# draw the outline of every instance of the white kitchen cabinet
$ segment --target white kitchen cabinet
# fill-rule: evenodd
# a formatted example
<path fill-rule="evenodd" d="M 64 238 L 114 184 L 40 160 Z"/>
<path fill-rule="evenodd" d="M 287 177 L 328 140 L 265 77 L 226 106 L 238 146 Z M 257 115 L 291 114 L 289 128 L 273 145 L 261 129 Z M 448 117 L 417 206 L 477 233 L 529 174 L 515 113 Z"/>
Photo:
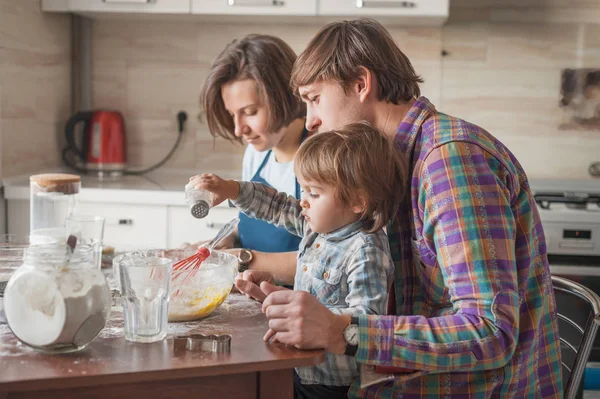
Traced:
<path fill-rule="evenodd" d="M 191 9 L 190 0 L 42 0 L 42 10 L 46 11 L 50 11 L 83 13 L 87 12 L 94 13 L 138 13 L 161 14 L 189 14 Z"/>
<path fill-rule="evenodd" d="M 119 252 L 140 249 L 167 248 L 167 207 L 156 205 L 132 205 L 104 203 L 80 202 L 77 213 L 100 216 L 105 218 L 104 244 L 112 246 Z"/>
<path fill-rule="evenodd" d="M 79 202 L 78 213 L 105 217 L 104 244 L 112 246 L 119 252 L 139 249 L 166 248 L 167 240 L 167 207 L 160 205 L 136 205 L 113 203 Z M 29 234 L 30 219 L 29 208 L 29 200 L 21 200 L 9 199 L 7 203 L 8 207 L 8 232 L 24 238 Z"/>
<path fill-rule="evenodd" d="M 326 16 L 346 16 L 397 17 L 401 17 L 409 23 L 414 24 L 434 24 L 437 19 L 440 24 L 448 18 L 449 10 L 449 0 L 410 0 L 406 1 L 400 0 L 320 0 L 318 4 L 318 10 L 316 14 Z"/>
<path fill-rule="evenodd" d="M 242 15 L 273 15 L 302 16 L 315 16 L 317 12 L 317 0 L 192 0 L 191 6 L 192 14 Z"/>
<path fill-rule="evenodd" d="M 115 247 L 118 252 L 142 249 L 161 248 L 173 248 L 178 247 L 182 244 L 212 239 L 220 229 L 229 221 L 238 216 L 238 210 L 223 204 L 211 209 L 206 218 L 198 219 L 192 217 L 188 206 L 168 205 L 130 204 L 122 203 L 80 201 L 78 208 L 78 213 L 83 214 L 101 216 L 105 218 L 104 244 Z M 8 207 L 8 232 L 22 237 L 29 235 L 29 200 L 23 199 L 9 199 L 7 203 Z"/>
<path fill-rule="evenodd" d="M 184 243 L 193 243 L 212 239 L 221 228 L 229 221 L 238 216 L 239 211 L 235 208 L 230 208 L 226 206 L 219 206 L 212 208 L 207 216 L 202 219 L 196 219 L 191 215 L 188 207 L 182 206 L 168 206 L 168 222 L 169 220 L 167 243 L 167 248 L 175 248 L 180 246 Z"/>

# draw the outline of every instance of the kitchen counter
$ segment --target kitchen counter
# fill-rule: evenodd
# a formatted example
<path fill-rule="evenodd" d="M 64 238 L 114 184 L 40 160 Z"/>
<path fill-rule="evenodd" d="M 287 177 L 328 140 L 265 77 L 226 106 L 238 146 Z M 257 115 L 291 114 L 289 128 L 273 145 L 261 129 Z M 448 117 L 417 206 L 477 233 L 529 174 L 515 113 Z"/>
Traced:
<path fill-rule="evenodd" d="M 165 169 L 139 176 L 133 175 L 127 175 L 116 178 L 100 178 L 94 175 L 83 175 L 80 196 L 81 201 L 105 203 L 114 203 L 158 205 L 185 205 L 184 196 L 184 187 L 191 176 L 200 173 L 195 170 L 173 170 Z M 25 175 L 2 179 L 4 188 L 4 197 L 8 200 L 29 200 L 29 175 Z M 241 174 L 232 173 L 232 171 L 211 171 L 226 179 L 239 179 Z M 67 169 L 59 168 L 51 171 L 42 171 L 38 173 L 74 173 Z"/>
<path fill-rule="evenodd" d="M 122 309 L 114 306 L 110 321 L 97 338 L 83 351 L 71 354 L 51 355 L 40 353 L 21 344 L 4 324 L 0 327 L 0 398 L 65 398 L 80 397 L 105 399 L 129 396 L 151 399 L 158 398 L 198 399 L 209 398 L 293 398 L 292 367 L 320 364 L 324 359 L 324 350 L 304 351 L 278 344 L 265 343 L 262 339 L 268 327 L 268 322 L 258 303 L 238 294 L 231 294 L 223 305 L 208 317 L 200 321 L 183 323 L 169 323 L 169 337 L 198 333 L 209 334 L 231 334 L 231 353 L 215 354 L 210 352 L 192 351 L 173 346 L 173 339 L 150 344 L 131 343 L 124 339 Z"/>

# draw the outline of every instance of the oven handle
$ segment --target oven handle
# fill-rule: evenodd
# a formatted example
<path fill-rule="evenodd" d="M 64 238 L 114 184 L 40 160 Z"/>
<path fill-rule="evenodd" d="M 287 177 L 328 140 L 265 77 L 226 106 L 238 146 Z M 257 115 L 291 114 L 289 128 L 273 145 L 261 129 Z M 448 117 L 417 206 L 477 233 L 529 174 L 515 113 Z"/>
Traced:
<path fill-rule="evenodd" d="M 580 266 L 558 265 L 550 265 L 550 270 L 552 275 L 571 276 L 579 276 L 600 277 L 600 266 L 596 267 Z"/>

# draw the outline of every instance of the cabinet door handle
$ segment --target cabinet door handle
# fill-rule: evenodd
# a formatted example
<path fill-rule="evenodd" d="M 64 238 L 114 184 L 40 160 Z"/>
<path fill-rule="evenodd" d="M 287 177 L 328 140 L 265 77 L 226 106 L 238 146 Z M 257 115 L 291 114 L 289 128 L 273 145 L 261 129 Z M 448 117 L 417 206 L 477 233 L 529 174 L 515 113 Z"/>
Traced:
<path fill-rule="evenodd" d="M 205 223 L 208 228 L 215 229 L 220 229 L 225 226 L 225 223 L 219 222 L 215 222 L 209 221 Z"/>
<path fill-rule="evenodd" d="M 105 3 L 112 3 L 131 4 L 145 4 L 154 3 L 157 1 L 155 0 L 101 0 Z"/>
<path fill-rule="evenodd" d="M 111 219 L 113 220 L 108 219 L 106 220 L 106 224 L 110 225 L 121 226 L 130 226 L 134 224 L 134 220 L 130 218 L 125 218 L 121 219 Z"/>
<path fill-rule="evenodd" d="M 356 8 L 416 8 L 418 3 L 411 1 L 394 1 L 372 0 L 356 0 Z"/>
<path fill-rule="evenodd" d="M 285 6 L 285 0 L 227 0 L 228 6 L 260 6 L 264 7 L 275 6 L 275 7 L 280 6 Z"/>

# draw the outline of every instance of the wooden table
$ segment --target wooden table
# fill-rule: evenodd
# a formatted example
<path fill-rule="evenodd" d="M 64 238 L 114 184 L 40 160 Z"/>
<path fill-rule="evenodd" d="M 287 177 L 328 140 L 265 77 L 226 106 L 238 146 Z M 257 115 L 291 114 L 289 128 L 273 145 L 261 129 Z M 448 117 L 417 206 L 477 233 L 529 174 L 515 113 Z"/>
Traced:
<path fill-rule="evenodd" d="M 292 367 L 320 364 L 324 359 L 324 351 L 303 351 L 277 344 L 265 343 L 262 338 L 267 329 L 267 320 L 260 310 L 261 305 L 238 294 L 231 294 L 225 303 L 210 316 L 201 321 L 169 324 L 169 337 L 195 333 L 212 334 L 231 334 L 231 353 L 219 354 L 189 350 L 174 346 L 172 339 L 150 344 L 133 343 L 124 340 L 122 310 L 114 306 L 108 325 L 84 351 L 72 354 L 50 355 L 32 350 L 18 341 L 5 325 L 0 325 L 0 399 L 26 398 L 63 399 L 84 397 L 108 399 L 119 398 L 175 398 L 179 399 L 230 398 L 243 399 L 250 398 L 293 398 Z"/>

